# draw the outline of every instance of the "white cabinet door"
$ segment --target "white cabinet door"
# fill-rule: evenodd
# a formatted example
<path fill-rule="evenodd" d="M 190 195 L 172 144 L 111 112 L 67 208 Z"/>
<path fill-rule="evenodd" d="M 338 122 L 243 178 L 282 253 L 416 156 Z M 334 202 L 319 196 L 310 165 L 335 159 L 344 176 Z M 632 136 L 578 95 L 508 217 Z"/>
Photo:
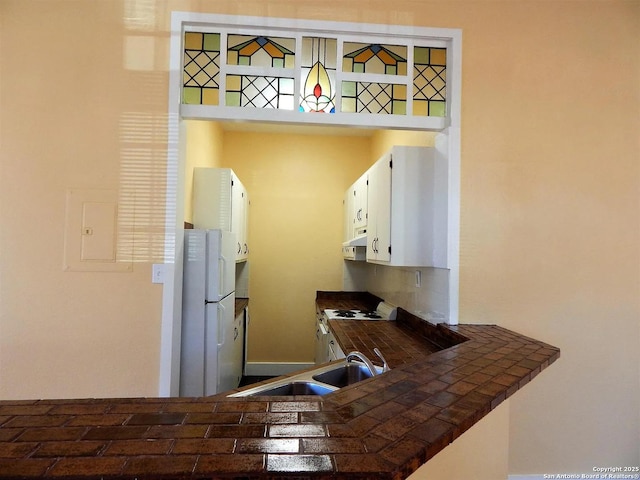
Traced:
<path fill-rule="evenodd" d="M 346 356 L 339 345 L 333 333 L 329 333 L 328 352 L 328 360 L 331 361 L 340 360 L 346 358 Z"/>
<path fill-rule="evenodd" d="M 436 156 L 434 148 L 398 146 L 393 148 L 372 166 L 369 172 L 367 241 L 367 261 L 395 266 L 415 266 L 447 268 L 447 166 L 445 157 Z"/>
<path fill-rule="evenodd" d="M 367 213 L 368 207 L 368 172 L 365 173 L 349 187 L 345 193 L 344 202 L 344 215 L 345 219 L 344 230 L 344 243 L 356 238 L 366 234 L 368 217 Z"/>
<path fill-rule="evenodd" d="M 344 221 L 343 230 L 344 228 L 343 242 L 349 242 L 353 237 L 353 227 L 354 223 L 353 210 L 354 197 L 353 192 L 353 186 L 346 190 L 343 201 Z"/>
<path fill-rule="evenodd" d="M 367 256 L 367 260 L 386 262 L 390 260 L 391 254 L 391 182 L 392 176 L 391 155 L 387 154 L 375 163 L 368 172 L 369 183 L 368 190 Z"/>
<path fill-rule="evenodd" d="M 232 183 L 232 231 L 236 232 L 237 244 L 237 252 L 236 261 L 243 261 L 248 259 L 248 207 L 249 203 L 248 196 L 246 189 L 240 180 L 234 176 Z"/>
<path fill-rule="evenodd" d="M 233 353 L 232 351 L 234 377 L 237 378 L 239 383 L 242 377 L 244 366 L 244 354 L 245 332 L 245 321 L 247 309 L 245 308 L 235 319 L 234 323 L 233 338 Z"/>
<path fill-rule="evenodd" d="M 354 237 L 357 237 L 365 233 L 366 233 L 368 216 L 367 214 L 368 210 L 367 200 L 368 196 L 368 173 L 364 173 L 355 183 L 352 188 L 353 192 L 353 221 Z"/>
<path fill-rule="evenodd" d="M 236 252 L 236 261 L 242 261 L 247 260 L 249 251 L 248 242 L 248 210 L 249 202 L 247 190 L 242 183 L 231 169 L 221 168 L 194 168 L 193 205 L 193 219 L 194 227 L 198 229 L 220 229 L 233 232 L 236 236 L 237 241 Z"/>

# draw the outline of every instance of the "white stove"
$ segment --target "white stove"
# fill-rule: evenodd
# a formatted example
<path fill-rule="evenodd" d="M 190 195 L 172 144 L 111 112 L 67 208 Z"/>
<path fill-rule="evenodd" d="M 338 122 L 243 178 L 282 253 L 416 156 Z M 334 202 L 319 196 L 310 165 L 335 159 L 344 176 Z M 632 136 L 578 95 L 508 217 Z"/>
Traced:
<path fill-rule="evenodd" d="M 323 311 L 328 319 L 359 320 L 396 320 L 397 307 L 385 302 L 380 302 L 375 310 L 343 309 L 327 309 Z"/>

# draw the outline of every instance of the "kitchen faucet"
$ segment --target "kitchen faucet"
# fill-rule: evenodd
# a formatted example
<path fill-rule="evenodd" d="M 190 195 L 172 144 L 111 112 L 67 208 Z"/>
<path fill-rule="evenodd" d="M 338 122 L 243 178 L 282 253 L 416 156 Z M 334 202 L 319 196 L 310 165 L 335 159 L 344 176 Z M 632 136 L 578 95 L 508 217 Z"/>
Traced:
<path fill-rule="evenodd" d="M 346 357 L 346 362 L 349 363 L 356 358 L 362 361 L 366 365 L 370 372 L 373 377 L 379 374 L 376 368 L 372 362 L 365 355 L 358 351 L 351 351 Z"/>
<path fill-rule="evenodd" d="M 379 349 L 377 348 L 378 347 L 374 348 L 374 353 L 382 360 L 383 364 L 383 373 L 389 371 L 390 369 L 386 360 Z"/>

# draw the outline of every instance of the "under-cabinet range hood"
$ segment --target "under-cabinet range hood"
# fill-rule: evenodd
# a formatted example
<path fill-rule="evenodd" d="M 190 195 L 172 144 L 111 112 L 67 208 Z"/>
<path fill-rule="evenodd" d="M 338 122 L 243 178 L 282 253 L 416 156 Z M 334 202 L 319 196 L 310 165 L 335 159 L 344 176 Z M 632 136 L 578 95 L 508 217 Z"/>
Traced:
<path fill-rule="evenodd" d="M 355 260 L 362 261 L 366 260 L 366 247 L 367 239 L 366 235 L 363 235 L 343 243 L 342 246 L 343 258 L 346 260 Z"/>
<path fill-rule="evenodd" d="M 343 246 L 348 247 L 346 246 L 353 247 L 366 247 L 367 243 L 367 238 L 366 233 L 365 235 L 361 235 L 343 243 Z"/>

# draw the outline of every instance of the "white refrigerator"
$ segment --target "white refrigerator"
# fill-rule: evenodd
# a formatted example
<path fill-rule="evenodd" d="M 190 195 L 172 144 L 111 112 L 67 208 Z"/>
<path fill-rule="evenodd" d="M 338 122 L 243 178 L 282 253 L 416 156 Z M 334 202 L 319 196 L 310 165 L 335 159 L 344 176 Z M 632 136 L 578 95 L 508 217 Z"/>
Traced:
<path fill-rule="evenodd" d="M 185 230 L 181 343 L 180 388 L 180 396 L 204 396 L 217 394 L 237 387 L 240 380 L 242 367 L 235 364 L 238 358 L 234 354 L 234 343 L 235 279 L 235 255 L 236 239 L 233 233 L 221 230 Z"/>

